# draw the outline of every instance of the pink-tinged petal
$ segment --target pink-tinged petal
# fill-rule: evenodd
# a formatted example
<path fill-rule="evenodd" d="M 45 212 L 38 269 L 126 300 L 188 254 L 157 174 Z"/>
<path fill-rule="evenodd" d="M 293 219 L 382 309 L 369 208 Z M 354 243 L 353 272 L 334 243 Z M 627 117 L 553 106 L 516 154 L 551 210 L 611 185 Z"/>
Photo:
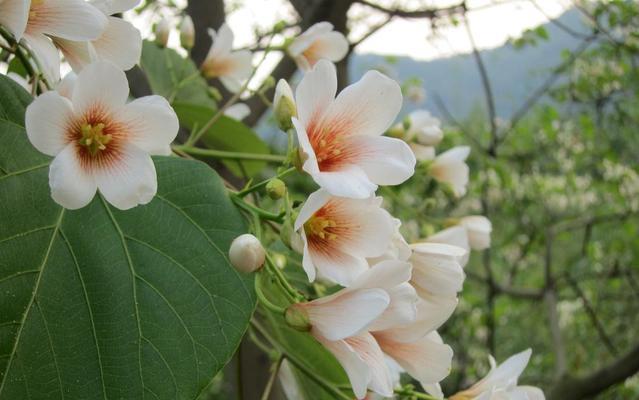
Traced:
<path fill-rule="evenodd" d="M 391 336 L 395 341 L 408 343 L 417 341 L 438 328 L 451 316 L 458 302 L 457 298 L 453 296 L 432 295 L 425 298 L 421 298 L 416 305 L 417 313 L 416 318 L 411 322 L 407 324 L 395 326 L 385 330 L 385 333 Z"/>
<path fill-rule="evenodd" d="M 157 191 L 157 179 L 154 165 L 149 155 L 144 151 L 131 144 L 126 144 L 119 150 L 118 159 L 109 165 L 94 169 L 94 175 L 99 191 L 109 203 L 121 210 L 126 210 L 141 204 L 147 204 L 152 200 Z"/>
<path fill-rule="evenodd" d="M 107 26 L 107 18 L 100 10 L 87 2 L 83 0 L 47 0 L 31 6 L 31 16 L 28 21 L 27 30 L 65 39 L 79 41 L 93 40 L 98 38 Z"/>
<path fill-rule="evenodd" d="M 135 8 L 140 2 L 140 0 L 90 0 L 89 3 L 93 5 L 102 11 L 106 15 L 112 15 L 118 13 L 122 13 L 131 9 Z"/>
<path fill-rule="evenodd" d="M 249 78 L 252 72 L 252 53 L 247 50 L 241 50 L 239 51 L 235 51 L 228 55 L 227 59 L 230 65 L 230 67 L 228 71 L 225 75 L 236 78 L 238 80 L 243 81 Z"/>
<path fill-rule="evenodd" d="M 332 31 L 334 32 L 329 32 L 322 35 L 313 43 L 312 48 L 314 53 L 318 55 L 317 59 L 326 59 L 333 62 L 337 62 L 343 59 L 348 52 L 349 44 L 344 35 L 340 32 Z"/>
<path fill-rule="evenodd" d="M 399 139 L 386 137 L 354 136 L 347 139 L 347 146 L 355 148 L 358 154 L 354 162 L 365 172 L 370 181 L 378 185 L 394 185 L 401 184 L 413 175 L 415 170 L 416 160 L 414 153 L 406 143 Z"/>
<path fill-rule="evenodd" d="M 410 280 L 411 276 L 412 267 L 410 263 L 396 260 L 387 260 L 374 265 L 357 279 L 350 289 L 381 288 L 387 290 L 407 282 Z"/>
<path fill-rule="evenodd" d="M 415 290 L 409 283 L 403 283 L 392 288 L 386 290 L 390 298 L 390 303 L 388 307 L 381 316 L 376 319 L 367 329 L 370 331 L 378 331 L 388 329 L 395 326 L 407 324 L 415 320 L 417 314 L 416 305 L 419 299 Z"/>
<path fill-rule="evenodd" d="M 331 341 L 318 335 L 314 336 L 325 348 L 331 352 L 342 366 L 348 377 L 355 395 L 359 399 L 365 398 L 368 384 L 371 378 L 371 371 L 364 361 L 352 347 L 343 340 L 335 341 Z"/>
<path fill-rule="evenodd" d="M 86 41 L 74 41 L 58 38 L 54 38 L 54 42 L 64 55 L 65 59 L 70 65 L 75 72 L 81 71 L 84 67 L 92 62 L 97 56 L 91 43 Z"/>
<path fill-rule="evenodd" d="M 73 90 L 77 79 L 77 75 L 73 72 L 69 72 L 59 83 L 56 88 L 56 91 L 62 96 L 70 100 L 72 99 Z"/>
<path fill-rule="evenodd" d="M 73 110 L 72 105 L 69 100 L 53 90 L 43 94 L 35 99 L 27 108 L 25 116 L 25 125 L 28 137 L 30 141 L 37 150 L 47 155 L 54 156 L 63 150 L 68 144 L 67 131 L 69 126 L 73 120 Z"/>
<path fill-rule="evenodd" d="M 350 337 L 344 340 L 359 356 L 366 364 L 370 371 L 370 380 L 368 384 L 368 388 L 373 391 L 386 397 L 391 397 L 393 394 L 393 377 L 386 363 L 384 355 L 379 345 L 373 336 L 366 331 L 355 336 Z"/>
<path fill-rule="evenodd" d="M 369 71 L 357 82 L 342 90 L 326 112 L 320 126 L 330 126 L 335 125 L 344 130 L 343 135 L 381 136 L 391 125 L 397 116 L 402 104 L 402 96 L 400 87 L 395 81 L 376 71 Z"/>
<path fill-rule="evenodd" d="M 436 383 L 442 380 L 449 374 L 453 356 L 453 352 L 450 346 L 443 344 L 438 334 L 434 332 L 415 342 L 407 343 L 395 341 L 391 334 L 382 333 L 374 335 L 383 351 L 392 358 L 411 376 L 421 382 L 428 384 Z"/>
<path fill-rule="evenodd" d="M 105 30 L 99 38 L 91 42 L 96 54 L 99 59 L 107 60 L 124 70 L 128 70 L 134 67 L 140 60 L 142 49 L 142 39 L 139 31 L 130 23 L 120 18 L 112 17 L 108 17 L 108 23 Z"/>
<path fill-rule="evenodd" d="M 470 246 L 467 232 L 465 228 L 461 226 L 454 226 L 442 230 L 430 236 L 424 240 L 424 242 L 433 243 L 439 243 L 452 245 L 463 248 L 467 251 L 466 255 L 462 257 L 461 262 L 462 268 L 467 264 L 470 254 Z"/>
<path fill-rule="evenodd" d="M 330 340 L 339 340 L 357 334 L 382 313 L 387 307 L 390 300 L 388 294 L 382 289 L 365 289 L 353 290 L 343 289 L 336 293 L 307 303 L 300 303 L 296 305 L 304 308 L 308 314 L 313 331 Z"/>
<path fill-rule="evenodd" d="M 294 39 L 287 49 L 289 54 L 293 57 L 295 57 L 301 54 L 312 45 L 313 42 L 322 35 L 330 32 L 333 30 L 333 26 L 331 23 L 324 21 L 317 23 L 313 25 L 300 35 Z"/>
<path fill-rule="evenodd" d="M 307 199 L 300 210 L 297 218 L 294 224 L 294 230 L 298 230 L 302 227 L 304 223 L 308 221 L 313 215 L 316 212 L 321 208 L 330 200 L 330 194 L 326 190 L 320 189 L 311 194 Z"/>
<path fill-rule="evenodd" d="M 79 113 L 96 107 L 107 108 L 107 111 L 119 110 L 124 106 L 129 94 L 129 88 L 127 78 L 123 71 L 111 63 L 104 61 L 98 61 L 89 65 L 79 73 L 74 89 L 72 100 L 76 113 Z"/>
<path fill-rule="evenodd" d="M 469 179 L 469 169 L 465 162 L 470 152 L 470 148 L 466 146 L 460 146 L 451 149 L 437 156 L 430 166 L 429 173 L 439 182 L 449 185 L 456 197 L 462 197 L 466 192 Z"/>
<path fill-rule="evenodd" d="M 126 105 L 118 116 L 122 122 L 126 125 L 130 133 L 128 140 L 134 145 L 152 155 L 167 155 L 171 154 L 170 145 L 177 135 L 179 127 L 178 119 L 174 111 L 165 98 L 161 96 L 153 95 L 136 99 L 132 102 Z"/>
<path fill-rule="evenodd" d="M 30 0 L 4 0 L 0 2 L 0 25 L 6 27 L 18 41 L 22 38 L 26 28 L 29 16 L 30 4 Z"/>
<path fill-rule="evenodd" d="M 320 251 L 320 249 L 314 249 L 309 244 L 309 253 L 311 262 L 320 278 L 325 279 L 346 287 L 350 286 L 356 279 L 361 274 L 369 269 L 368 263 L 364 257 L 356 257 L 346 252 L 330 248 L 325 251 Z"/>
<path fill-rule="evenodd" d="M 297 87 L 295 99 L 297 104 L 298 119 L 307 131 L 320 121 L 324 113 L 334 99 L 337 91 L 337 79 L 335 67 L 332 63 L 326 60 L 321 60 L 307 73 L 306 73 Z"/>
<path fill-rule="evenodd" d="M 79 209 L 89 204 L 95 195 L 97 186 L 93 176 L 84 168 L 80 160 L 77 156 L 77 145 L 74 143 L 70 143 L 55 157 L 50 166 L 49 175 L 49 183 L 51 190 L 51 195 L 55 202 L 68 209 Z"/>
<path fill-rule="evenodd" d="M 49 38 L 40 33 L 31 33 L 28 31 L 24 34 L 24 38 L 35 55 L 36 60 L 41 68 L 45 76 L 51 84 L 60 81 L 60 57 L 57 49 Z"/>

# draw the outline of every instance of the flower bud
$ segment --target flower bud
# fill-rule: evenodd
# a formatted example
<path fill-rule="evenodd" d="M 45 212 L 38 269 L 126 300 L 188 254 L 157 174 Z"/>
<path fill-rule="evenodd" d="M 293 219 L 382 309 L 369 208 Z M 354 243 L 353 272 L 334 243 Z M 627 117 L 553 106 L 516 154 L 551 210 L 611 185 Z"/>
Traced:
<path fill-rule="evenodd" d="M 195 32 L 193 21 L 189 15 L 186 15 L 182 20 L 179 28 L 180 30 L 180 40 L 181 46 L 185 49 L 190 50 L 194 46 Z"/>
<path fill-rule="evenodd" d="M 311 329 L 311 325 L 309 317 L 307 312 L 304 308 L 299 306 L 299 304 L 293 304 L 286 309 L 285 314 L 285 320 L 289 326 L 297 330 L 302 331 L 308 331 Z"/>
<path fill-rule="evenodd" d="M 249 273 L 257 270 L 263 266 L 265 259 L 265 251 L 261 243 L 254 235 L 248 234 L 243 234 L 234 239 L 230 246 L 229 257 L 231 264 L 238 270 L 245 273 Z"/>
<path fill-rule="evenodd" d="M 171 28 L 168 19 L 162 19 L 154 26 L 155 42 L 160 46 L 164 47 L 167 45 L 170 33 Z"/>
<path fill-rule="evenodd" d="M 279 127 L 282 131 L 287 131 L 293 127 L 291 118 L 297 116 L 297 111 L 292 91 L 286 80 L 280 79 L 276 86 L 273 104 L 274 114 Z"/>
<path fill-rule="evenodd" d="M 271 199 L 276 200 L 281 198 L 285 196 L 286 192 L 286 187 L 285 183 L 281 180 L 277 178 L 273 178 L 266 184 L 266 191 L 268 195 Z"/>

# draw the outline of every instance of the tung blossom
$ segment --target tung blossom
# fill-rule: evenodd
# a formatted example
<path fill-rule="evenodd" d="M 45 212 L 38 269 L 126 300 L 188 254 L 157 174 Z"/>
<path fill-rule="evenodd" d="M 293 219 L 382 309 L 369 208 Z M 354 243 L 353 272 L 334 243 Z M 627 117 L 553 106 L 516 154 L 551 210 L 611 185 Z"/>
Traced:
<path fill-rule="evenodd" d="M 303 241 L 303 266 L 310 281 L 315 281 L 316 273 L 321 277 L 344 286 L 350 286 L 359 275 L 369 269 L 368 257 L 379 257 L 386 251 L 396 231 L 394 220 L 388 212 L 381 207 L 381 197 L 372 197 L 365 199 L 354 199 L 332 196 L 325 190 L 320 189 L 310 195 L 300 211 L 293 228 L 300 233 Z"/>
<path fill-rule="evenodd" d="M 389 398 L 393 392 L 393 376 L 386 363 L 384 355 L 378 343 L 370 331 L 374 329 L 384 329 L 390 326 L 407 324 L 416 318 L 416 307 L 417 297 L 413 289 L 407 282 L 410 278 L 411 267 L 409 263 L 398 261 L 386 261 L 376 265 L 362 274 L 352 286 L 341 290 L 332 295 L 308 302 L 295 304 L 287 309 L 287 316 L 296 315 L 306 322 L 311 334 L 336 357 L 345 370 L 357 399 L 364 399 L 367 388 Z"/>
<path fill-rule="evenodd" d="M 202 73 L 208 78 L 218 78 L 229 91 L 234 93 L 239 91 L 244 81 L 250 77 L 252 70 L 252 55 L 250 51 L 246 50 L 233 51 L 232 49 L 234 38 L 234 34 L 225 22 L 216 33 L 214 30 L 208 30 L 213 42 L 209 51 L 201 66 Z"/>
<path fill-rule="evenodd" d="M 491 371 L 482 379 L 469 388 L 455 394 L 448 399 L 452 400 L 544 400 L 545 396 L 539 388 L 530 386 L 518 386 L 518 380 L 528 363 L 532 353 L 531 349 L 528 349 L 512 356 L 498 366 L 493 358 L 489 357 L 491 367 Z"/>
<path fill-rule="evenodd" d="M 310 174 L 316 183 L 333 195 L 354 198 L 367 198 L 377 189 L 377 185 L 395 185 L 403 182 L 413 175 L 416 161 L 412 152 L 406 143 L 398 139 L 381 136 L 392 123 L 401 107 L 402 99 L 400 87 L 396 82 L 376 71 L 369 71 L 357 82 L 347 87 L 336 98 L 337 80 L 334 64 L 322 59 L 304 77 L 296 89 L 297 118 L 292 120 L 297 132 L 303 162 L 303 170 Z"/>
<path fill-rule="evenodd" d="M 429 170 L 430 175 L 439 182 L 449 185 L 455 196 L 459 197 L 463 196 L 466 192 L 469 179 L 469 168 L 465 162 L 470 152 L 469 146 L 458 146 L 438 155 L 430 165 Z"/>
<path fill-rule="evenodd" d="M 467 251 L 463 248 L 451 245 L 436 243 L 419 243 L 410 245 L 413 252 L 409 260 L 413 265 L 413 272 L 411 281 L 421 298 L 428 299 L 441 297 L 455 298 L 457 293 L 461 291 L 465 277 L 463 270 L 464 263 L 467 259 L 466 257 Z"/>
<path fill-rule="evenodd" d="M 460 218 L 459 224 L 464 227 L 467 232 L 470 247 L 475 250 L 483 250 L 490 247 L 492 227 L 490 220 L 484 216 L 477 215 L 473 215 Z"/>
<path fill-rule="evenodd" d="M 347 40 L 343 34 L 333 30 L 333 25 L 328 22 L 320 22 L 315 24 L 293 40 L 287 50 L 289 54 L 295 61 L 298 67 L 304 71 L 308 71 L 321 59 L 325 59 L 333 62 L 337 62 L 343 59 L 348 52 L 349 45 Z"/>
<path fill-rule="evenodd" d="M 441 125 L 440 121 L 425 110 L 417 110 L 409 114 L 408 118 L 410 125 L 406 134 L 408 138 L 412 140 L 413 138 L 420 144 L 427 146 L 436 146 L 443 139 L 443 132 L 440 125 Z"/>
<path fill-rule="evenodd" d="M 128 209 L 151 201 L 157 190 L 156 170 L 149 154 L 170 154 L 170 143 L 174 140 L 179 127 L 177 117 L 167 101 L 162 96 L 148 96 L 126 103 L 129 92 L 128 82 L 124 73 L 110 62 L 98 61 L 86 67 L 78 76 L 68 98 L 57 91 L 50 91 L 36 98 L 27 108 L 25 119 L 27 135 L 34 147 L 43 153 L 54 157 L 49 170 L 49 182 L 53 199 L 65 208 L 77 209 L 89 204 L 98 189 L 107 201 L 120 209 Z M 63 85 L 64 92 L 68 95 L 69 87 Z"/>
<path fill-rule="evenodd" d="M 95 0 L 90 3 L 97 8 L 106 16 L 107 20 L 105 28 L 97 39 L 88 41 L 75 41 L 62 38 L 54 38 L 54 42 L 62 52 L 74 71 L 78 72 L 87 65 L 96 60 L 107 60 L 124 70 L 128 70 L 134 67 L 140 60 L 142 48 L 142 40 L 140 32 L 130 23 L 121 18 L 115 17 L 113 15 L 125 12 L 137 6 L 140 0 Z"/>

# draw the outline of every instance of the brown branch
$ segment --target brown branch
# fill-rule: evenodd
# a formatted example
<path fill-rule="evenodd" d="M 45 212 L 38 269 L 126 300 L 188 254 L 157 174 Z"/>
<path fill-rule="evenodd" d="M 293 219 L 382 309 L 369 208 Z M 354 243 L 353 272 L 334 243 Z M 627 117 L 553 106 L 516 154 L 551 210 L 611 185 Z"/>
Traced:
<path fill-rule="evenodd" d="M 364 0 L 355 0 L 355 2 L 384 13 L 391 16 L 406 18 L 428 18 L 433 19 L 445 15 L 449 15 L 457 13 L 462 13 L 466 11 L 465 0 L 457 4 L 441 8 L 429 8 L 418 10 L 406 10 L 398 8 L 389 8 Z"/>
<path fill-rule="evenodd" d="M 588 375 L 576 377 L 565 376 L 558 380 L 554 386 L 548 391 L 549 395 L 549 400 L 579 400 L 595 396 L 610 387 L 614 385 L 622 382 L 639 371 L 639 344 L 637 344 L 623 355 L 611 363 Z"/>

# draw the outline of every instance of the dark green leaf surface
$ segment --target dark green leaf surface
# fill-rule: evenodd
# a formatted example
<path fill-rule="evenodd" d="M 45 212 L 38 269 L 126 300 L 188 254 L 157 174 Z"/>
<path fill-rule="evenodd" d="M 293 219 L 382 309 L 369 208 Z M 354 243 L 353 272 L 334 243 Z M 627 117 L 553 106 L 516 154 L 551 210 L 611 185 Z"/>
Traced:
<path fill-rule="evenodd" d="M 125 212 L 113 208 L 98 196 L 89 206 L 77 211 L 64 210 L 50 199 L 47 174 L 49 159 L 32 148 L 21 125 L 28 96 L 16 85 L 0 77 L 0 197 L 0 399 L 195 399 L 233 354 L 246 328 L 255 304 L 251 278 L 240 276 L 228 263 L 227 254 L 231 239 L 246 230 L 241 217 L 228 199 L 217 175 L 202 163 L 166 157 L 155 158 L 159 182 L 158 196 L 150 203 Z"/>
<path fill-rule="evenodd" d="M 222 115 L 207 131 L 202 138 L 205 145 L 211 149 L 258 154 L 270 154 L 269 148 L 259 136 L 250 128 L 241 122 Z M 214 113 L 212 109 L 198 105 L 179 102 L 174 104 L 174 108 L 182 124 L 190 129 L 194 127 L 202 127 L 213 117 Z M 224 165 L 238 176 L 243 176 L 242 167 L 248 176 L 252 176 L 261 171 L 265 167 L 265 162 L 255 161 L 243 161 L 241 166 L 237 160 L 223 160 Z"/>

